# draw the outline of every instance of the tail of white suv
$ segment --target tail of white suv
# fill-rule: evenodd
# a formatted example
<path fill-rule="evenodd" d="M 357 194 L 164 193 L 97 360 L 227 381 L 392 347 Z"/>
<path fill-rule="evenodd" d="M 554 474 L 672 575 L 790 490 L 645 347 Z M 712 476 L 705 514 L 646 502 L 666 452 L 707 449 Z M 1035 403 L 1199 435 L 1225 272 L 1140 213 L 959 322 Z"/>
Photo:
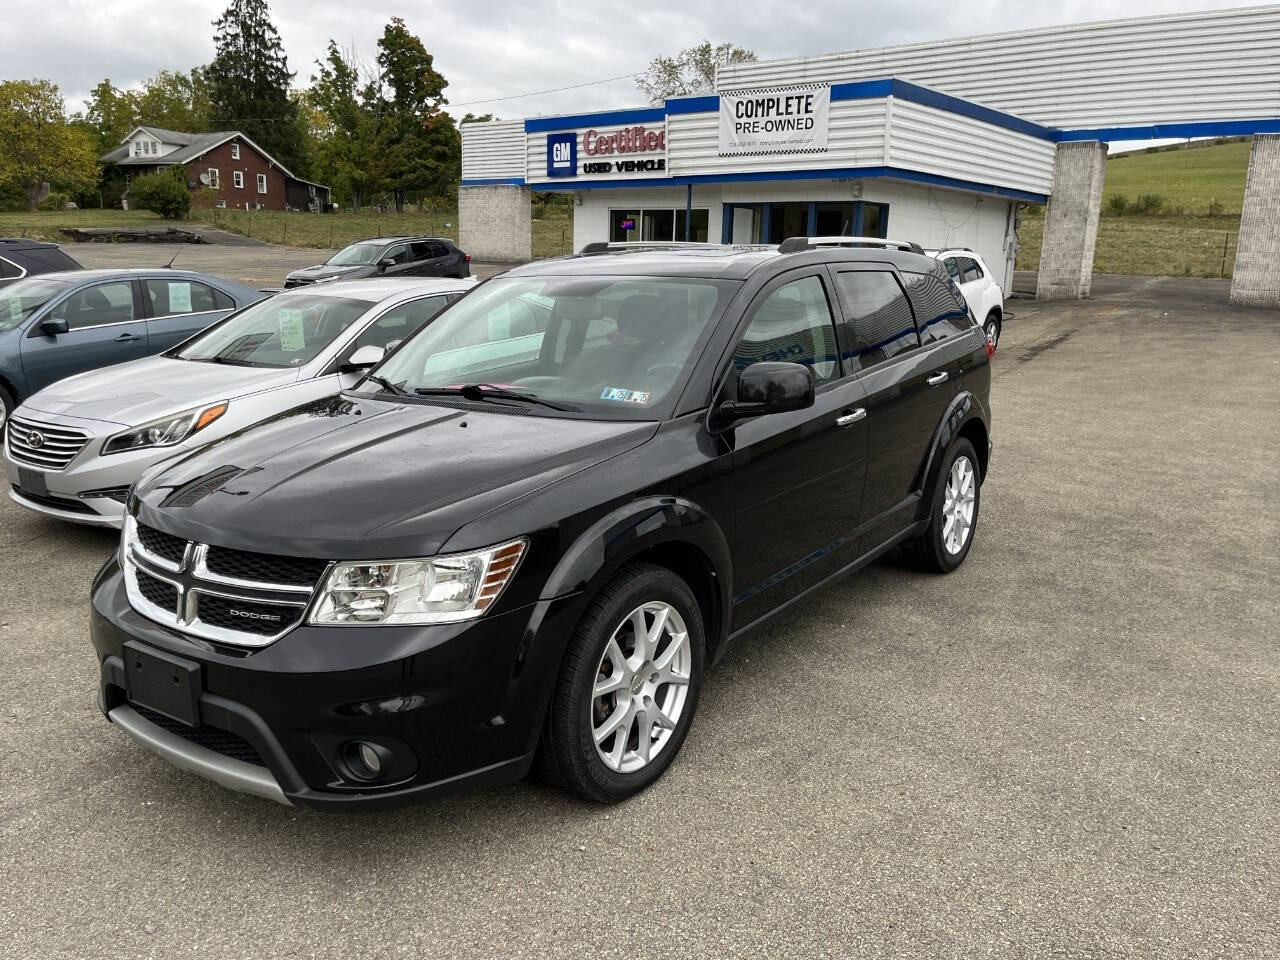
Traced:
<path fill-rule="evenodd" d="M 1002 291 L 993 274 L 979 255 L 966 248 L 954 248 L 927 252 L 943 263 L 949 275 L 959 286 L 971 311 L 982 327 L 992 345 L 997 346 L 1000 338 L 1004 312 Z"/>

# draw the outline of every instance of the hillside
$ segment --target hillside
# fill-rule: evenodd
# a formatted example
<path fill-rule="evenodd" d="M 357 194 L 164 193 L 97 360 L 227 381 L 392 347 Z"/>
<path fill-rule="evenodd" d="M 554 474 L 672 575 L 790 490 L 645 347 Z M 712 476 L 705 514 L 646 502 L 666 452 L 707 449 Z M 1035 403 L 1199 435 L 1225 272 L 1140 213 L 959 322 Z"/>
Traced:
<path fill-rule="evenodd" d="M 1163 195 L 1167 207 L 1182 207 L 1187 214 L 1204 215 L 1213 199 L 1223 204 L 1222 213 L 1239 215 L 1242 208 L 1251 142 L 1245 139 L 1225 142 L 1207 141 L 1113 155 L 1107 161 L 1104 199 L 1119 193 L 1133 201 L 1143 194 Z"/>

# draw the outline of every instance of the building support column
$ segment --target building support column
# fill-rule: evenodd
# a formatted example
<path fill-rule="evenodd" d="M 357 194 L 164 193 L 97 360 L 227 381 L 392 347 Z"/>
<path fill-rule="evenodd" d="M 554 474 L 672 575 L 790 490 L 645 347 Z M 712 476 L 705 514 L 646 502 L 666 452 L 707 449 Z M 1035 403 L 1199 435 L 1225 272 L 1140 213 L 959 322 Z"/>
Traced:
<path fill-rule="evenodd" d="M 1035 298 L 1042 300 L 1084 299 L 1090 294 L 1094 254 L 1100 215 L 1108 146 L 1095 140 L 1057 144 L 1052 191 L 1047 207 Z"/>
<path fill-rule="evenodd" d="M 531 242 L 531 191 L 524 185 L 460 186 L 458 192 L 459 247 L 475 260 L 508 263 L 522 263 L 532 259 Z"/>
<path fill-rule="evenodd" d="M 1280 308 L 1280 135 L 1269 134 L 1253 136 L 1230 295 L 1231 302 L 1247 306 Z"/>

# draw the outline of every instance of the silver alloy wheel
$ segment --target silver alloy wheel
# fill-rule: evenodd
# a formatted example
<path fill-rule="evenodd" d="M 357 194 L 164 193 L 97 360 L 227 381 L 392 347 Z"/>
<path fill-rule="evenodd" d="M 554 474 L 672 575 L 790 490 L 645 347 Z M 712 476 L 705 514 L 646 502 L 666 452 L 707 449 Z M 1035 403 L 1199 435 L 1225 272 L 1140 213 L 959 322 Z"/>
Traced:
<path fill-rule="evenodd" d="M 678 611 L 667 602 L 651 601 L 633 610 L 616 628 L 605 647 L 597 667 L 591 703 L 592 735 L 600 759 L 613 771 L 632 774 L 648 765 L 667 745 L 684 712 L 693 660 L 688 631 Z"/>
<path fill-rule="evenodd" d="M 999 323 L 993 319 L 988 321 L 984 329 L 984 333 L 991 344 L 993 348 L 998 347 L 999 331 Z"/>
<path fill-rule="evenodd" d="M 973 465 L 967 456 L 961 455 L 955 460 L 950 471 L 944 493 L 942 538 L 944 546 L 951 555 L 959 555 L 968 541 L 972 530 L 976 507 L 976 475 Z"/>

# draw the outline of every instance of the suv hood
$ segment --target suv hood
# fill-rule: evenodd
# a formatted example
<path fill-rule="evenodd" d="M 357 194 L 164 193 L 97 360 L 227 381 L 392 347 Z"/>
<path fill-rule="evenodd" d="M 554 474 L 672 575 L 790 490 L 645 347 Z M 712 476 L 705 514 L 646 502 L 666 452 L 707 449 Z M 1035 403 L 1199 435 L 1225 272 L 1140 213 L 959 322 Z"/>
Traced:
<path fill-rule="evenodd" d="M 340 559 L 386 559 L 435 555 L 454 532 L 466 522 L 643 443 L 657 431 L 656 422 L 614 422 L 481 412 L 418 402 L 395 402 L 339 395 L 302 406 L 212 444 L 142 478 L 136 486 L 139 519 L 188 539 L 252 551 Z"/>
<path fill-rule="evenodd" d="M 114 423 L 124 426 L 137 426 L 154 419 L 204 404 L 225 400 L 296 381 L 298 377 L 297 369 L 256 368 L 190 361 L 154 356 L 65 378 L 38 392 L 24 403 L 25 410 Z"/>
<path fill-rule="evenodd" d="M 359 271 L 370 271 L 369 266 L 356 265 L 344 266 L 340 265 L 319 264 L 291 271 L 286 277 L 312 281 L 334 277 L 344 277 L 355 274 Z"/>

